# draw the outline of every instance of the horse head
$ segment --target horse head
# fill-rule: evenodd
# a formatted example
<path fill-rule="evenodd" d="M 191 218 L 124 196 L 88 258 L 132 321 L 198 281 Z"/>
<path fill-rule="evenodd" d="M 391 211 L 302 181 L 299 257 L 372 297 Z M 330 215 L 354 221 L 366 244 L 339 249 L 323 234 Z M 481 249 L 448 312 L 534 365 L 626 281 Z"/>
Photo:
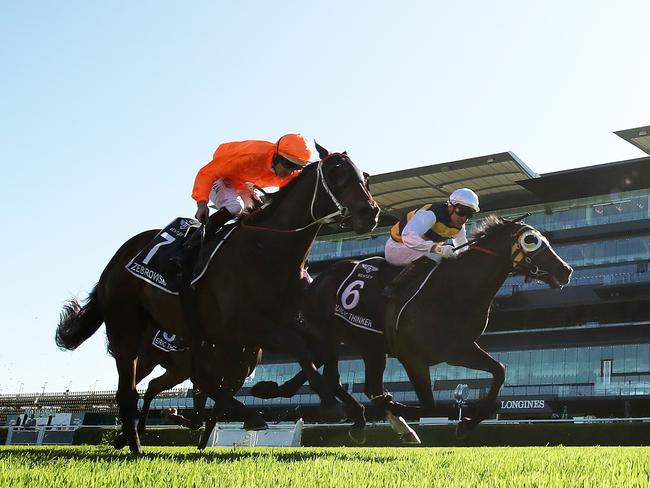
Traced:
<path fill-rule="evenodd" d="M 479 239 L 489 241 L 494 239 L 500 241 L 501 252 L 510 256 L 511 271 L 515 274 L 522 275 L 529 279 L 534 279 L 544 282 L 554 289 L 562 288 L 569 283 L 573 270 L 554 250 L 545 236 L 532 226 L 516 220 L 512 221 L 497 217 L 491 216 L 486 218 L 482 226 L 475 235 Z"/>
<path fill-rule="evenodd" d="M 322 185 L 339 211 L 344 223 L 352 228 L 355 233 L 364 234 L 374 229 L 377 225 L 380 208 L 370 193 L 367 181 L 368 173 L 362 173 L 345 152 L 339 153 L 330 153 L 320 145 L 316 144 L 321 159 L 318 170 L 322 178 Z"/>

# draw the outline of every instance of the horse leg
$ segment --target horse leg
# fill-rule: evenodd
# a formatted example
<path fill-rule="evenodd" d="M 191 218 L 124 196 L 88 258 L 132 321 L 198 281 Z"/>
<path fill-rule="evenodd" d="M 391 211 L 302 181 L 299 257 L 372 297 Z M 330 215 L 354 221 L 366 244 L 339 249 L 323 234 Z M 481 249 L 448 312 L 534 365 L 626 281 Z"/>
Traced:
<path fill-rule="evenodd" d="M 131 452 L 138 455 L 142 453 L 138 433 L 136 428 L 138 416 L 137 405 L 139 397 L 136 389 L 135 378 L 136 374 L 137 352 L 134 348 L 128 349 L 129 345 L 126 344 L 124 349 L 112 346 L 115 357 L 119 378 L 116 400 L 119 406 L 119 410 L 122 427 L 123 437 L 116 440 L 115 447 L 119 449 L 124 446 L 123 441 L 128 442 Z"/>
<path fill-rule="evenodd" d="M 469 349 L 463 352 L 461 356 L 451 361 L 447 361 L 449 365 L 462 366 L 471 369 L 479 370 L 488 372 L 492 374 L 493 378 L 490 389 L 486 397 L 477 402 L 474 414 L 471 418 L 463 418 L 457 427 L 457 436 L 461 437 L 465 436 L 478 425 L 478 423 L 492 415 L 496 410 L 496 399 L 499 391 L 505 380 L 505 366 L 492 357 L 474 342 Z"/>
<path fill-rule="evenodd" d="M 281 329 L 275 328 L 267 327 L 263 330 L 270 331 L 260 337 L 260 341 L 267 349 L 283 352 L 290 352 L 298 362 L 308 381 L 312 390 L 319 395 L 321 402 L 321 414 L 323 420 L 332 422 L 338 421 L 344 417 L 345 413 L 341 404 L 337 401 L 333 391 L 325 380 L 320 374 L 315 366 L 312 358 L 312 354 L 305 341 L 299 332 L 287 327 Z M 259 316 L 249 319 L 252 321 L 256 319 L 261 323 L 267 321 Z"/>
<path fill-rule="evenodd" d="M 214 401 L 214 405 L 210 413 L 207 417 L 205 423 L 205 428 L 199 440 L 198 449 L 201 450 L 205 448 L 212 432 L 216 426 L 218 418 L 224 411 L 229 399 L 229 398 L 221 389 L 217 389 L 218 394 L 211 393 L 211 397 Z"/>
<path fill-rule="evenodd" d="M 392 428 L 400 437 L 403 442 L 409 444 L 421 444 L 419 437 L 415 431 L 410 427 L 401 415 L 404 414 L 410 414 L 421 411 L 420 409 L 407 406 L 393 400 L 389 393 L 384 393 L 373 396 L 372 401 L 384 411 L 386 417 Z M 431 391 L 431 385 L 428 366 L 419 366 L 403 363 L 403 364 L 420 400 L 429 405 L 433 405 L 433 397 Z M 383 382 L 377 383 L 377 377 L 382 378 L 376 374 L 370 376 L 366 373 L 367 383 L 370 378 L 371 382 L 367 387 L 369 392 L 379 391 L 380 385 L 383 391 Z M 385 365 L 386 358 L 383 356 L 381 373 L 383 376 L 383 369 Z M 373 388 L 373 384 L 378 385 Z"/>
<path fill-rule="evenodd" d="M 300 370 L 295 376 L 279 386 L 277 382 L 271 381 L 261 381 L 257 383 L 251 388 L 250 393 L 251 395 L 261 399 L 284 398 L 289 398 L 293 397 L 307 380 L 306 375 Z M 318 367 L 320 366 L 317 362 L 314 366 Z"/>
<path fill-rule="evenodd" d="M 157 354 L 148 348 L 143 348 L 138 355 L 136 371 L 136 377 L 135 382 L 137 386 L 144 378 L 150 374 L 159 362 Z M 148 397 L 150 386 L 149 384 L 144 397 L 144 401 L 138 424 L 138 433 L 141 438 L 144 434 L 151 401 L 155 395 Z"/>
<path fill-rule="evenodd" d="M 149 411 L 151 402 L 156 396 L 162 392 L 170 389 L 177 385 L 186 379 L 187 376 L 176 374 L 173 368 L 168 368 L 164 374 L 150 381 L 144 397 L 143 406 L 138 427 L 138 432 L 141 437 L 145 431 L 145 424 Z M 179 417 L 179 416 L 170 415 L 170 418 Z"/>
<path fill-rule="evenodd" d="M 406 372 L 409 379 L 413 386 L 420 405 L 416 407 L 400 406 L 399 414 L 425 416 L 435 416 L 435 412 L 436 406 L 432 391 L 432 387 L 430 375 L 430 368 L 428 364 L 423 364 L 412 359 L 404 360 L 399 359 Z"/>
<path fill-rule="evenodd" d="M 182 425 L 191 429 L 196 430 L 200 428 L 203 424 L 205 413 L 204 414 L 205 407 L 207 400 L 207 394 L 198 388 L 194 387 L 193 392 L 193 411 L 191 420 L 189 421 L 187 425 L 184 422 Z M 187 421 L 188 420 L 183 417 L 183 420 Z"/>
<path fill-rule="evenodd" d="M 323 375 L 337 396 L 344 404 L 345 409 L 349 417 L 353 424 L 348 433 L 350 438 L 357 444 L 363 444 L 366 442 L 365 429 L 366 425 L 365 410 L 364 406 L 360 403 L 351 395 L 343 387 L 340 382 L 340 375 L 338 367 L 339 357 L 339 352 L 338 350 L 340 341 L 338 337 L 331 337 L 326 342 L 327 350 L 323 351 L 325 357 Z"/>

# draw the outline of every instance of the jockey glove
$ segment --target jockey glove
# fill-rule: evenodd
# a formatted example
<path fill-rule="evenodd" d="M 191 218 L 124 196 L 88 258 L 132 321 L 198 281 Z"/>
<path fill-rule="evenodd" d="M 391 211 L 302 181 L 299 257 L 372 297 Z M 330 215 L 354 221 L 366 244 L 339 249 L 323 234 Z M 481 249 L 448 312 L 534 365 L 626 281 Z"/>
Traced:
<path fill-rule="evenodd" d="M 195 216 L 195 218 L 199 221 L 204 224 L 206 224 L 208 220 L 209 212 L 208 206 L 206 201 L 201 201 L 197 202 L 197 208 Z"/>
<path fill-rule="evenodd" d="M 449 245 L 438 245 L 434 247 L 432 251 L 437 254 L 439 254 L 442 258 L 446 259 L 453 258 L 455 257 L 455 253 L 453 249 L 453 246 Z"/>

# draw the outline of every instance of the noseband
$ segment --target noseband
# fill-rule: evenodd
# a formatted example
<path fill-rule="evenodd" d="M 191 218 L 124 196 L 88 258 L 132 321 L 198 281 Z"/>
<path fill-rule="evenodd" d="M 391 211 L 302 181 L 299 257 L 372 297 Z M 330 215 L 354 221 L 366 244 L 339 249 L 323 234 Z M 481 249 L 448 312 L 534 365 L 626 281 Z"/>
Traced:
<path fill-rule="evenodd" d="M 531 229 L 528 227 L 522 227 L 515 232 L 511 234 L 512 241 L 510 261 L 511 271 L 534 277 L 538 279 L 550 273 L 540 269 L 537 265 L 533 264 L 533 258 L 542 251 L 547 248 L 547 245 L 543 245 L 533 252 L 528 253 L 522 249 L 519 239 L 522 234 Z M 478 251 L 493 256 L 498 256 L 495 251 L 470 243 L 468 250 Z"/>

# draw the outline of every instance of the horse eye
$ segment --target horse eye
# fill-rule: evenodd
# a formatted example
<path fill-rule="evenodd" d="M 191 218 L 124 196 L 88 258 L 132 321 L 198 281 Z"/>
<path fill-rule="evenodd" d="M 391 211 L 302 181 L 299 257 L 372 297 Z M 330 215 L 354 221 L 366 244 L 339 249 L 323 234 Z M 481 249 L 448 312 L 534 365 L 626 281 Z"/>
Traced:
<path fill-rule="evenodd" d="M 329 173 L 333 179 L 336 186 L 343 186 L 347 181 L 348 177 L 348 173 L 342 165 L 338 164 L 331 168 Z"/>

